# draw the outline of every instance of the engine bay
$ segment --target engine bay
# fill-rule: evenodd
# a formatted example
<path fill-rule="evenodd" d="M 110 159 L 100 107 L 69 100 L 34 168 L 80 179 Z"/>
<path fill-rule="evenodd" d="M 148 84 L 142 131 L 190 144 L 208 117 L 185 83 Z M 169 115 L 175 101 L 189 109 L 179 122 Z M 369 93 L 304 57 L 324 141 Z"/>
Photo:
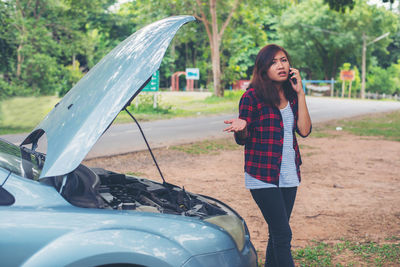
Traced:
<path fill-rule="evenodd" d="M 154 212 L 199 217 L 203 219 L 212 216 L 228 214 L 223 208 L 214 201 L 210 201 L 204 197 L 190 193 L 179 187 L 167 183 L 163 184 L 145 179 L 116 173 L 101 169 L 94 168 L 93 171 L 100 177 L 100 185 L 97 190 L 99 194 L 109 208 L 121 210 L 130 210 Z"/>
<path fill-rule="evenodd" d="M 149 212 L 171 214 L 194 217 L 204 219 L 215 216 L 231 214 L 235 213 L 231 209 L 221 202 L 212 198 L 199 195 L 188 192 L 183 188 L 167 183 L 160 183 L 146 179 L 113 172 L 100 168 L 89 168 L 81 164 L 75 171 L 67 175 L 66 181 L 62 181 L 60 177 L 52 177 L 53 185 L 67 201 L 76 206 L 91 208 L 95 208 Z"/>

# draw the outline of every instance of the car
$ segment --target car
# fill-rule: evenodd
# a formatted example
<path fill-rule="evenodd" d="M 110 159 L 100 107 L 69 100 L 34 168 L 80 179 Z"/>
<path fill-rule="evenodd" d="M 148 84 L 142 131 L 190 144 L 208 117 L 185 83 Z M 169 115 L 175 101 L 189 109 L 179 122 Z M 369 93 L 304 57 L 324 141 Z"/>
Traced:
<path fill-rule="evenodd" d="M 257 254 L 250 240 L 249 232 L 243 218 L 225 203 L 204 195 L 192 193 L 165 181 L 161 182 L 85 166 L 81 162 L 102 134 L 106 131 L 120 111 L 124 109 L 142 89 L 159 66 L 171 39 L 183 24 L 196 20 L 191 16 L 174 16 L 152 23 L 133 34 L 111 51 L 74 86 L 27 137 L 19 146 L 1 138 L 0 142 L 0 257 L 2 266 L 145 266 L 149 267 L 170 266 L 196 267 L 201 266 L 257 266 Z M 45 142 L 47 147 L 45 153 L 38 150 L 39 142 Z"/>

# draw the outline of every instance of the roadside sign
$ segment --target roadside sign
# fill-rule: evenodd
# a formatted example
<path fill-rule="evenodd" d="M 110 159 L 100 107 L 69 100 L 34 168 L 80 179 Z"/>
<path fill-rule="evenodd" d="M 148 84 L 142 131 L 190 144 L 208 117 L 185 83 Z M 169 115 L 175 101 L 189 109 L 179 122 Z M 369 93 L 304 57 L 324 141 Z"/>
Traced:
<path fill-rule="evenodd" d="M 343 81 L 353 81 L 355 78 L 355 74 L 354 70 L 342 70 L 340 73 L 340 79 Z"/>
<path fill-rule="evenodd" d="M 317 91 L 321 92 L 331 90 L 331 85 L 318 85 L 310 84 L 306 84 L 307 89 L 314 90 L 312 91 Z"/>
<path fill-rule="evenodd" d="M 142 91 L 152 92 L 159 91 L 159 70 L 158 70 L 152 75 L 151 79 L 148 84 L 144 87 Z"/>
<path fill-rule="evenodd" d="M 342 70 L 340 73 L 340 78 L 342 81 L 342 92 L 341 96 L 344 97 L 345 89 L 345 82 L 348 81 L 349 81 L 348 97 L 351 98 L 351 96 L 352 80 L 353 82 L 355 78 L 355 74 L 354 70 L 346 70 L 348 71 Z"/>
<path fill-rule="evenodd" d="M 186 68 L 186 79 L 189 80 L 199 80 L 200 75 L 199 70 L 199 68 Z"/>

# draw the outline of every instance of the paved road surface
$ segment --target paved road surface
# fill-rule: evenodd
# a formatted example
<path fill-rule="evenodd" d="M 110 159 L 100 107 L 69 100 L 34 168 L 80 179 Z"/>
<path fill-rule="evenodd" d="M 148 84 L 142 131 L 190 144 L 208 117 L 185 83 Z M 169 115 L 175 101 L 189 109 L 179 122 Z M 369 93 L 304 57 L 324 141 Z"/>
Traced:
<path fill-rule="evenodd" d="M 223 137 L 229 134 L 222 131 L 224 128 L 223 120 L 238 116 L 235 114 L 215 115 L 217 116 L 185 118 L 147 122 L 141 123 L 142 128 L 151 147 L 153 148 L 186 143 L 206 139 Z M 400 109 L 400 102 L 360 100 L 356 100 L 314 97 L 308 97 L 307 102 L 312 120 L 314 124 L 321 122 L 365 114 L 391 111 Z M 120 124 L 111 126 L 108 130 L 99 140 L 86 157 L 90 158 L 114 155 L 132 152 L 146 149 L 145 142 L 141 136 L 137 126 L 133 122 L 129 124 Z M 27 134 L 21 134 L 19 135 L 7 135 L 1 137 L 14 143 L 19 144 Z M 45 147 L 41 147 L 40 151 L 44 151 Z"/>

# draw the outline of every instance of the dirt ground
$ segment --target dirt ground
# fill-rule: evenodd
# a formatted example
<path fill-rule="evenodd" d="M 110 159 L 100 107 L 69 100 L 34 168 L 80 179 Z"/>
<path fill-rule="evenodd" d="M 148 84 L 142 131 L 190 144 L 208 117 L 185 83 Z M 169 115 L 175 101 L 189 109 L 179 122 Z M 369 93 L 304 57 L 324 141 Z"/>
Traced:
<path fill-rule="evenodd" d="M 299 138 L 303 163 L 301 168 L 302 178 L 291 219 L 293 238 L 292 245 L 294 249 L 313 244 L 312 240 L 335 244 L 343 238 L 347 240 L 385 242 L 385 238 L 400 237 L 400 142 L 388 141 L 375 137 L 361 137 L 352 135 L 343 131 L 333 131 L 330 137 L 318 138 L 311 136 L 305 139 Z M 217 153 L 193 155 L 167 148 L 154 150 L 160 166 L 167 181 L 180 186 L 191 192 L 205 194 L 223 201 L 240 213 L 245 220 L 251 233 L 251 239 L 259 254 L 263 259 L 267 240 L 267 226 L 248 190 L 244 186 L 243 163 L 243 148 L 239 146 L 233 150 L 224 150 Z M 161 180 L 148 152 L 141 152 L 107 158 L 92 159 L 84 163 L 89 166 L 96 166 L 124 173 L 130 172 L 159 181 Z M 233 141 L 232 137 L 227 134 L 227 138 Z"/>

